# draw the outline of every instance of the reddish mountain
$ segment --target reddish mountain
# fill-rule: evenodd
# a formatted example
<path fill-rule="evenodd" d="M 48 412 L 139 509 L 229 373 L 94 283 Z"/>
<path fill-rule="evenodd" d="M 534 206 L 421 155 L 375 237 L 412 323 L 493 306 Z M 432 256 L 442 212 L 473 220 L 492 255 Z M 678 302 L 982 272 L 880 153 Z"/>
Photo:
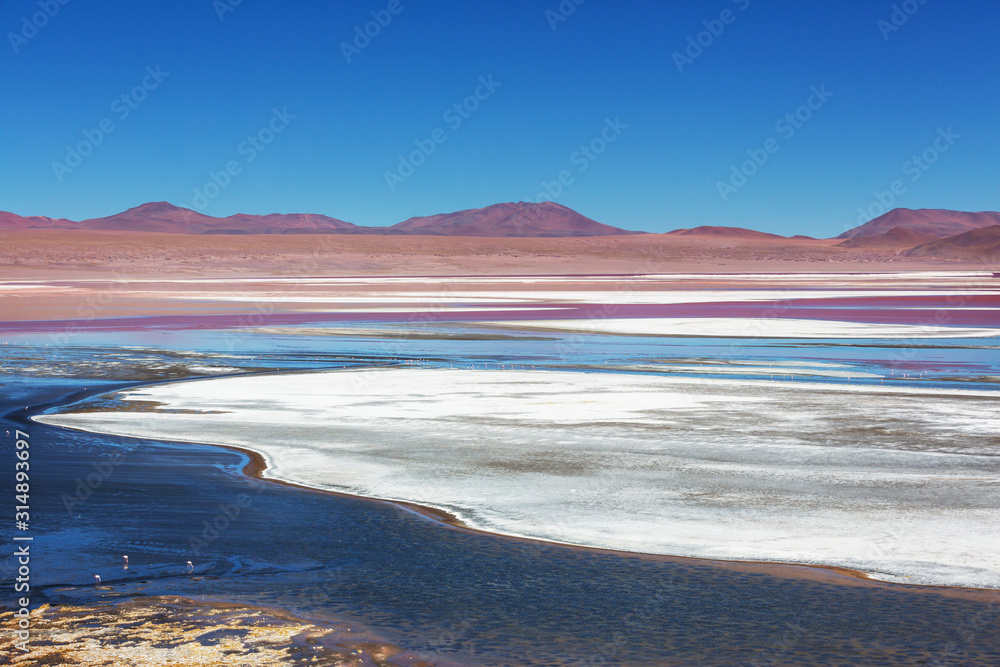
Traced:
<path fill-rule="evenodd" d="M 671 235 L 692 236 L 702 236 L 732 238 L 755 239 L 783 239 L 784 237 L 774 234 L 736 227 L 710 226 L 700 226 L 689 229 L 679 229 L 666 233 Z"/>
<path fill-rule="evenodd" d="M 864 224 L 847 231 L 835 238 L 853 238 L 861 236 L 871 236 L 886 233 L 897 227 L 900 227 L 939 238 L 943 238 L 963 233 L 970 230 L 1000 224 L 1000 212 L 981 212 L 975 213 L 935 209 L 912 209 L 897 208 Z"/>
<path fill-rule="evenodd" d="M 552 202 L 534 203 L 520 202 L 498 204 L 479 209 L 466 210 L 453 213 L 411 218 L 391 227 L 392 231 L 410 234 L 460 236 L 512 237 L 570 237 L 624 235 L 637 233 L 599 223 L 563 206 Z"/>
<path fill-rule="evenodd" d="M 936 240 L 937 236 L 916 231 L 905 227 L 897 226 L 884 233 L 850 238 L 838 244 L 837 247 L 852 248 L 910 248 Z"/>
<path fill-rule="evenodd" d="M 223 218 L 209 216 L 164 202 L 148 203 L 108 217 L 84 220 L 73 227 L 88 229 L 193 234 L 261 234 L 284 233 L 335 233 L 339 231 L 356 229 L 356 225 L 320 215 L 306 214 L 271 214 L 262 216 L 239 214 Z"/>
<path fill-rule="evenodd" d="M 131 208 L 123 212 L 109 216 L 84 220 L 72 226 L 81 229 L 148 232 L 199 234 L 217 225 L 221 219 L 209 216 L 184 208 L 174 206 L 166 202 L 154 202 Z"/>
<path fill-rule="evenodd" d="M 227 223 L 204 233 L 241 233 L 245 234 L 296 233 L 353 233 L 365 229 L 351 223 L 318 214 L 276 214 L 256 215 L 238 214 L 220 219 Z"/>
<path fill-rule="evenodd" d="M 974 230 L 921 245 L 914 248 L 905 253 L 907 256 L 922 257 L 933 257 L 949 259 L 978 259 L 995 258 L 1000 259 L 1000 224 Z"/>
<path fill-rule="evenodd" d="M 72 226 L 76 224 L 71 221 L 63 219 L 56 219 L 40 216 L 31 216 L 23 217 L 12 213 L 0 211 L 0 229 L 22 229 L 43 228 Z"/>
<path fill-rule="evenodd" d="M 256 215 L 238 214 L 224 218 L 213 217 L 163 202 L 155 202 L 142 205 L 114 215 L 77 222 L 39 217 L 27 218 L 0 211 L 0 229 L 22 229 L 40 227 L 190 234 L 257 234 L 338 233 L 383 235 L 390 234 L 509 237 L 569 237 L 619 235 L 635 233 L 599 223 L 560 205 L 548 202 L 540 204 L 524 203 L 497 204 L 485 208 L 411 219 L 390 227 L 364 227 L 318 214 L 280 214 Z"/>

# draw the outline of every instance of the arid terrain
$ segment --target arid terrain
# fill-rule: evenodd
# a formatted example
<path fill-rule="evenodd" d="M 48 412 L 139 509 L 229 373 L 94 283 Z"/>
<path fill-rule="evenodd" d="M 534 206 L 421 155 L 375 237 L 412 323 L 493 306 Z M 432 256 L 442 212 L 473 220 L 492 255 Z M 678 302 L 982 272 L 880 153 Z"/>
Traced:
<path fill-rule="evenodd" d="M 837 248 L 838 240 L 736 238 L 663 234 L 570 238 L 493 238 L 471 237 L 345 235 L 194 235 L 101 231 L 59 230 L 8 231 L 0 243 L 0 280 L 100 278 L 352 275 L 487 275 L 624 274 L 670 272 L 809 272 L 971 268 L 991 270 L 981 259 L 951 260 L 905 256 L 899 248 Z"/>
<path fill-rule="evenodd" d="M 403 276 L 636 274 L 645 273 L 835 272 L 972 268 L 986 271 L 997 264 L 1000 213 L 897 209 L 832 239 L 780 235 L 732 226 L 700 226 L 663 233 L 634 232 L 604 225 L 558 204 L 503 203 L 470 210 L 411 219 L 389 227 L 363 227 L 317 214 L 238 215 L 217 219 L 164 202 L 153 202 L 104 218 L 80 221 L 0 213 L 0 280 L 172 277 L 224 277 L 399 275 Z"/>

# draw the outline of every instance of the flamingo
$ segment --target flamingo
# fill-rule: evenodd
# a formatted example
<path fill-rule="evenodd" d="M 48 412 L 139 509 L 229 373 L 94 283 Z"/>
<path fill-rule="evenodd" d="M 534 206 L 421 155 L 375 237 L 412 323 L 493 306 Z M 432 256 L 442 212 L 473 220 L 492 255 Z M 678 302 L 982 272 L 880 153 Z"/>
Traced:
<path fill-rule="evenodd" d="M 123 555 L 124 563 L 124 569 L 128 569 L 129 565 L 129 558 L 127 555 Z"/>
<path fill-rule="evenodd" d="M 187 561 L 187 563 L 188 573 L 193 572 L 194 567 L 191 561 Z"/>
<path fill-rule="evenodd" d="M 94 575 L 97 584 L 100 584 L 102 580 L 101 579 L 100 575 L 96 575 L 96 574 Z"/>

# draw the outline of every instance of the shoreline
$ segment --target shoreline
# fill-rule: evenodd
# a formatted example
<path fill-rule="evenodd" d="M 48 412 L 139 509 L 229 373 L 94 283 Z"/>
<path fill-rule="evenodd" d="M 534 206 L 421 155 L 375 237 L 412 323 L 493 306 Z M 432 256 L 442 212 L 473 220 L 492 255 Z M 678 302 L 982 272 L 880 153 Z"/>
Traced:
<path fill-rule="evenodd" d="M 895 605 L 885 609 L 906 609 L 904 619 L 918 621 L 920 626 L 930 632 L 939 647 L 952 638 L 950 633 L 983 619 L 993 618 L 993 611 L 1000 602 L 1000 591 L 985 589 L 969 589 L 901 584 L 861 578 L 849 570 L 810 565 L 794 565 L 740 561 L 732 562 L 685 557 L 671 557 L 574 546 L 526 538 L 518 538 L 462 526 L 462 522 L 445 511 L 413 504 L 381 500 L 397 509 L 390 510 L 384 505 L 373 505 L 365 502 L 379 499 L 298 485 L 267 478 L 268 462 L 264 455 L 244 448 L 202 443 L 204 450 L 191 452 L 191 442 L 156 439 L 177 453 L 162 452 L 164 457 L 149 458 L 147 463 L 158 466 L 168 478 L 178 472 L 178 468 L 168 463 L 176 457 L 187 458 L 197 454 L 198 460 L 222 473 L 216 483 L 223 483 L 234 489 L 250 487 L 269 495 L 287 496 L 292 503 L 287 507 L 306 506 L 318 509 L 344 507 L 347 502 L 325 497 L 330 493 L 355 500 L 345 507 L 350 514 L 382 514 L 389 523 L 385 525 L 411 526 L 405 530 L 424 535 L 429 546 L 422 551 L 425 555 L 433 553 L 435 542 L 465 544 L 477 553 L 507 553 L 512 549 L 519 549 L 543 566 L 552 561 L 574 562 L 579 559 L 614 572 L 650 572 L 660 575 L 647 581 L 640 589 L 647 597 L 641 598 L 637 608 L 645 609 L 641 600 L 659 600 L 658 594 L 662 591 L 664 601 L 679 600 L 680 609 L 695 610 L 715 599 L 722 600 L 735 594 L 734 603 L 745 613 L 754 608 L 751 601 L 761 601 L 754 591 L 775 592 L 794 591 L 796 595 L 775 620 L 780 624 L 775 631 L 760 630 L 761 635 L 754 634 L 753 646 L 762 647 L 764 657 L 774 658 L 776 663 L 785 661 L 776 659 L 780 656 L 793 663 L 784 652 L 784 648 L 793 646 L 812 653 L 828 646 L 841 647 L 859 662 L 865 662 L 860 658 L 874 651 L 884 660 L 909 654 L 902 651 L 913 651 L 933 657 L 937 650 L 925 641 L 909 634 L 906 626 L 894 626 L 890 633 L 893 640 L 888 647 L 883 649 L 883 631 L 877 628 L 869 629 L 853 621 L 862 610 L 875 609 L 884 600 Z M 446 649 L 439 653 L 441 643 L 436 638 L 454 636 L 429 633 L 438 626 L 417 626 L 402 634 L 395 634 L 392 623 L 384 625 L 364 612 L 342 616 L 326 603 L 316 602 L 298 610 L 293 599 L 273 599 L 274 605 L 244 599 L 238 591 L 218 588 L 215 595 L 202 595 L 205 591 L 189 587 L 181 590 L 167 583 L 166 593 L 194 599 L 205 612 L 205 622 L 190 629 L 188 637 L 196 637 L 208 632 L 231 627 L 215 608 L 224 610 L 229 605 L 252 607 L 263 612 L 273 609 L 281 615 L 289 615 L 320 627 L 323 636 L 329 628 L 337 628 L 346 619 L 346 626 L 353 629 L 364 628 L 376 639 L 388 639 L 393 646 L 408 648 L 413 652 L 428 651 L 424 656 L 434 656 L 428 664 L 454 664 L 438 662 L 437 656 L 454 658 Z M 32 407 L 25 410 L 22 404 L 10 412 L 20 421 L 39 414 L 47 408 L 55 410 L 77 401 L 81 396 L 75 391 L 88 384 L 88 394 L 115 391 L 113 387 L 91 387 L 91 376 L 38 393 L 40 400 L 24 401 Z M 633 645 L 630 633 L 598 636 L 616 638 L 611 646 L 646 651 L 642 642 L 650 638 L 649 632 L 643 628 L 643 633 L 638 634 Z M 981 659 L 975 664 L 991 664 L 983 651 L 994 650 L 995 638 L 980 632 L 970 647 Z M 125 622 L 106 623 L 102 637 L 135 641 Z M 103 601 L 86 602 L 87 608 L 78 611 L 89 618 L 111 619 L 108 611 L 95 605 L 105 606 Z M 789 634 L 783 630 L 783 622 L 800 623 L 796 615 L 819 614 L 806 617 L 814 620 L 801 624 L 806 634 Z M 718 628 L 740 627 L 746 616 L 729 614 Z M 701 631 L 694 615 L 690 632 L 698 632 L 702 640 L 709 640 L 716 629 L 714 625 L 707 631 Z M 111 453 L 117 450 L 116 441 L 103 438 L 94 442 L 95 446 Z M 522 642 L 511 650 L 518 656 L 528 656 L 535 647 Z M 150 630 L 166 638 L 179 626 L 167 622 L 163 627 Z M 66 651 L 88 648 L 79 643 L 76 635 L 68 636 Z M 716 660 L 701 660 L 706 664 L 725 664 L 723 656 L 727 655 L 719 646 Z M 935 624 L 941 622 L 937 614 L 948 609 L 947 622 L 940 631 L 934 630 Z M 265 487 L 262 482 L 275 482 L 299 489 L 282 492 L 279 487 Z M 190 489 L 215 487 L 211 479 L 205 479 Z M 637 617 L 628 615 L 628 607 L 623 607 L 621 620 L 633 623 Z M 485 533 L 481 538 L 470 533 L 441 533 L 440 530 L 471 531 Z M 283 372 L 278 369 L 248 373 L 270 375 Z M 474 597 L 466 597 L 465 602 L 473 609 L 478 606 Z M 126 382 L 130 386 L 148 386 L 150 381 Z M 651 627 L 668 627 L 663 622 L 650 620 Z M 752 661 L 755 656 L 749 649 L 745 652 L 745 661 Z M 699 662 L 705 655 L 690 655 L 691 662 Z M 816 640 L 806 639 L 815 629 L 820 635 Z M 227 449 L 241 456 L 232 458 L 221 450 Z M 72 599 L 57 605 L 74 607 Z M 309 587 L 305 592 L 326 590 L 318 587 Z M 955 653 L 943 652 L 940 657 L 953 657 Z M 684 650 L 669 642 L 670 650 Z M 324 495 L 302 495 L 302 490 Z M 603 655 L 599 644 L 593 655 Z M 275 665 L 284 663 L 272 661 L 259 664 Z M 511 663 L 532 664 L 528 659 Z M 495 571 L 502 574 L 507 571 L 501 566 Z M 658 640 L 661 649 L 660 658 L 666 647 Z M 400 613 L 406 613 L 406 605 L 399 607 Z M 141 650 L 141 646 L 133 644 L 131 650 Z M 706 589 L 702 582 L 714 582 Z M 494 612 L 501 609 L 502 597 Z M 163 382 L 179 382 L 176 377 Z M 413 523 L 418 518 L 429 523 Z M 745 572 L 757 572 L 756 576 L 748 576 Z M 270 523 L 265 516 L 262 527 Z M 191 382 L 204 378 L 190 377 Z M 353 639 L 354 631 L 345 635 Z M 137 639 L 144 641 L 146 636 L 140 635 Z M 909 593 L 925 593 L 915 597 Z M 862 644 L 855 646 L 855 637 Z M 681 587 L 674 593 L 673 585 Z M 487 660 L 492 665 L 499 660 Z M 816 586 L 813 582 L 830 585 Z M 46 431 L 54 425 L 45 425 Z M 476 589 L 462 587 L 470 592 Z"/>
<path fill-rule="evenodd" d="M 312 487 L 265 476 L 267 465 L 263 456 L 255 451 L 235 446 L 211 443 L 206 446 L 219 447 L 247 456 L 247 462 L 240 470 L 246 476 L 260 481 L 278 484 L 314 493 L 384 503 L 391 505 L 452 529 L 473 532 L 496 538 L 530 544 L 552 546 L 625 558 L 633 558 L 673 563 L 685 563 L 726 569 L 744 573 L 763 574 L 783 578 L 803 579 L 814 582 L 880 588 L 907 589 L 912 592 L 931 593 L 948 596 L 955 595 L 964 599 L 980 598 L 992 602 L 1000 600 L 1000 589 L 898 583 L 873 578 L 863 571 L 839 566 L 775 561 L 713 559 L 697 557 L 625 551 L 566 543 L 502 533 L 470 526 L 448 511 L 411 502 L 371 497 Z"/>
<path fill-rule="evenodd" d="M 258 481 L 277 484 L 317 494 L 388 504 L 396 508 L 453 530 L 468 531 L 499 539 L 540 546 L 556 547 L 618 557 L 679 564 L 691 564 L 753 574 L 764 574 L 775 577 L 872 588 L 906 589 L 911 592 L 932 593 L 940 595 L 993 602 L 1000 601 L 1000 589 L 893 582 L 875 578 L 863 571 L 841 566 L 807 563 L 755 560 L 733 560 L 629 551 L 567 543 L 494 531 L 469 525 L 447 510 L 411 502 L 319 488 L 266 476 L 267 464 L 265 457 L 258 452 L 240 446 L 195 441 L 161 440 L 173 444 L 194 444 L 231 451 L 246 457 L 247 461 L 240 469 L 241 474 Z M 44 416 L 44 411 L 77 403 L 78 397 L 66 403 L 59 401 L 32 408 L 24 417 L 33 422 L 35 416 Z M 206 378 L 168 379 L 155 383 L 138 382 L 133 388 L 147 385 L 202 380 Z M 51 427 L 98 434 L 102 432 L 39 422 Z M 285 371 L 265 371 L 246 375 L 264 375 L 281 374 Z M 108 393 L 107 390 L 98 390 L 95 394 Z"/>
<path fill-rule="evenodd" d="M 16 664 L 31 660 L 54 664 L 72 650 L 75 665 L 107 665 L 109 654 L 113 660 L 133 664 L 155 658 L 157 664 L 180 664 L 205 667 L 233 664 L 233 658 L 246 667 L 302 664 L 303 658 L 316 667 L 341 665 L 367 658 L 381 665 L 409 664 L 445 667 L 461 664 L 407 648 L 352 620 L 302 614 L 277 605 L 259 604 L 210 596 L 141 595 L 124 599 L 112 599 L 90 603 L 45 603 L 29 613 L 34 626 L 46 626 L 46 632 L 32 639 L 30 652 L 14 658 Z M 0 648 L 13 651 L 15 637 L 0 637 Z M 0 615 L 5 624 L 14 619 L 14 611 L 3 611 Z M 94 625 L 98 627 L 99 646 L 94 647 Z M 207 631 L 217 636 L 209 641 L 201 641 Z"/>

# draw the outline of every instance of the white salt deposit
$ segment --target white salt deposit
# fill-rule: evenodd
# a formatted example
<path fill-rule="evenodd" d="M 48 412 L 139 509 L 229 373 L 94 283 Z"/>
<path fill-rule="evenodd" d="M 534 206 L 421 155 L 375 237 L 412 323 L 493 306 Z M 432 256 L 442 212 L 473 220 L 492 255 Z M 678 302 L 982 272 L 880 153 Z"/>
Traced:
<path fill-rule="evenodd" d="M 127 412 L 70 412 L 37 417 L 38 421 L 96 432 L 236 446 L 260 452 L 268 462 L 268 477 L 320 488 L 417 503 L 450 511 L 472 526 L 507 534 L 630 551 L 727 559 L 751 559 L 835 565 L 862 570 L 880 578 L 913 583 L 1000 588 L 1000 395 L 992 392 L 703 379 L 605 373 L 458 370 L 402 367 L 210 379 L 159 385 L 120 392 L 132 405 Z"/>
<path fill-rule="evenodd" d="M 659 336 L 689 336 L 789 338 L 915 339 L 930 338 L 975 338 L 1000 336 L 1000 328 L 894 324 L 776 318 L 721 318 L 599 318 L 584 320 L 546 320 L 485 322 L 488 326 L 511 327 L 521 330 L 554 330 L 584 333 Z"/>
<path fill-rule="evenodd" d="M 631 285 L 633 281 L 623 281 L 617 290 L 541 290 L 465 291 L 446 289 L 435 292 L 369 292 L 362 295 L 326 295 L 319 293 L 288 294 L 263 289 L 236 294 L 222 291 L 211 291 L 168 293 L 166 297 L 175 299 L 244 302 L 273 300 L 277 303 L 392 304 L 538 303 L 642 304 L 733 303 L 780 301 L 790 299 L 814 299 L 821 300 L 863 297 L 867 299 L 902 297 L 969 297 L 991 293 L 980 290 L 867 290 L 863 291 L 853 290 L 718 290 L 639 289 Z M 895 308 L 890 301 L 880 307 L 887 309 Z"/>

